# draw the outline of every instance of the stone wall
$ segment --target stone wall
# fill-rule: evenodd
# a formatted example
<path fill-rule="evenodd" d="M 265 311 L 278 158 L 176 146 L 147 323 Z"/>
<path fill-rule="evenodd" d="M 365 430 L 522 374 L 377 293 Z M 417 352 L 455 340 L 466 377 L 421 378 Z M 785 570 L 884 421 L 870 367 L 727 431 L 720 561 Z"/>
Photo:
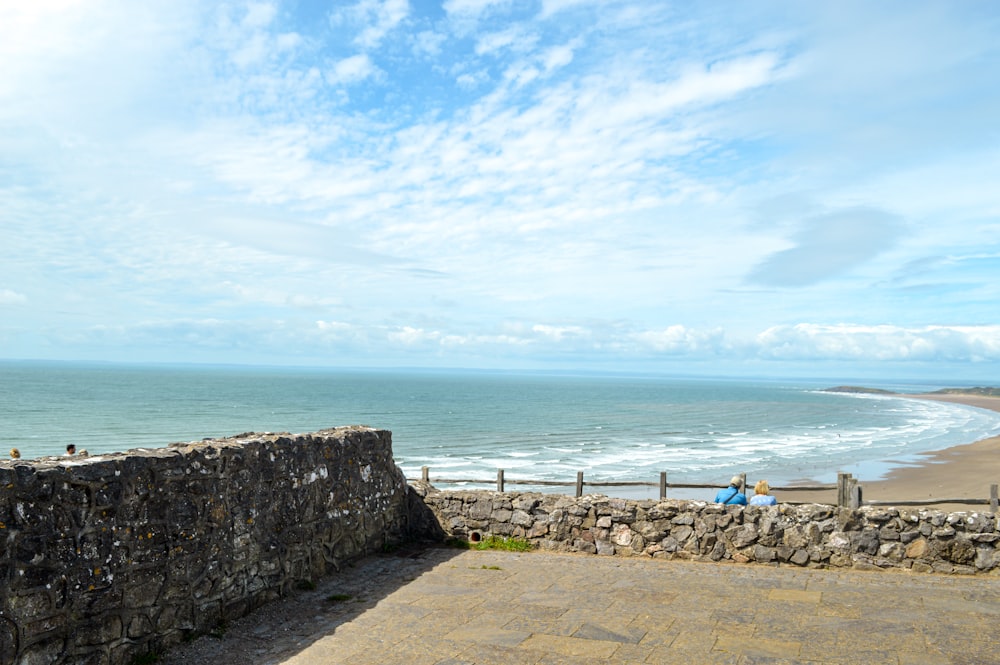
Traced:
<path fill-rule="evenodd" d="M 638 501 L 589 494 L 580 498 L 533 493 L 501 493 L 489 491 L 441 491 L 419 482 L 414 485 L 448 536 L 473 541 L 493 535 L 523 537 L 544 549 L 607 555 L 640 556 L 811 567 L 875 569 L 906 569 L 919 572 L 1000 574 L 1000 521 L 989 513 L 943 513 L 937 511 L 866 507 L 856 510 L 816 504 L 796 506 L 745 507 L 684 500 Z"/>
<path fill-rule="evenodd" d="M 298 586 L 306 586 L 341 563 L 405 539 L 412 503 L 403 475 L 393 462 L 390 432 L 357 427 L 326 430 L 311 435 L 245 434 L 236 437 L 86 458 L 0 461 L 0 665 L 55 663 L 114 665 L 132 663 L 188 638 L 211 631 Z"/>

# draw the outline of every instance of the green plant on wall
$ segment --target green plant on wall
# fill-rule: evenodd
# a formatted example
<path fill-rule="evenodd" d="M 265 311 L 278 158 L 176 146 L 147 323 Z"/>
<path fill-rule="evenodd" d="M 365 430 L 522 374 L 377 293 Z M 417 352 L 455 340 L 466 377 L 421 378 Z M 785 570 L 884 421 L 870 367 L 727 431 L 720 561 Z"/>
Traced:
<path fill-rule="evenodd" d="M 447 540 L 446 545 L 457 548 L 464 549 L 489 550 L 496 550 L 520 552 L 530 551 L 534 549 L 534 545 L 526 539 L 517 537 L 504 537 L 492 535 L 478 542 L 471 542 L 463 539 L 453 538 Z"/>

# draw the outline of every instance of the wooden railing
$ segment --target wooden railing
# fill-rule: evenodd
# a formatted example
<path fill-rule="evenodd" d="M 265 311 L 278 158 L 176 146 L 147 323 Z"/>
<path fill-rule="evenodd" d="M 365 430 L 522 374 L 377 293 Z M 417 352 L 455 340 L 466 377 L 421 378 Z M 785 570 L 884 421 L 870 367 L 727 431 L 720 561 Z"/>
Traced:
<path fill-rule="evenodd" d="M 422 466 L 420 480 L 426 483 L 456 485 L 466 484 L 481 485 L 495 485 L 498 492 L 504 492 L 506 485 L 524 485 L 546 487 L 575 487 L 575 497 L 582 497 L 584 487 L 659 487 L 659 499 L 667 499 L 667 488 L 688 489 L 721 489 L 727 485 L 688 483 L 668 483 L 667 472 L 660 472 L 658 482 L 636 481 L 584 481 L 584 472 L 578 470 L 575 482 L 529 479 L 512 479 L 506 478 L 504 469 L 497 469 L 496 479 L 465 479 L 430 477 L 430 467 Z M 863 490 L 857 479 L 849 473 L 838 473 L 838 484 L 797 485 L 781 487 L 775 486 L 769 489 L 777 491 L 812 492 L 828 492 L 836 489 L 836 506 L 857 508 L 863 505 L 876 506 L 931 506 L 940 504 L 989 505 L 992 513 L 997 513 L 1000 506 L 997 483 L 990 486 L 990 499 L 968 498 L 944 498 L 913 500 L 871 501 L 863 500 Z M 742 473 L 743 488 L 747 487 L 746 474 Z M 802 502 L 787 501 L 792 504 Z"/>

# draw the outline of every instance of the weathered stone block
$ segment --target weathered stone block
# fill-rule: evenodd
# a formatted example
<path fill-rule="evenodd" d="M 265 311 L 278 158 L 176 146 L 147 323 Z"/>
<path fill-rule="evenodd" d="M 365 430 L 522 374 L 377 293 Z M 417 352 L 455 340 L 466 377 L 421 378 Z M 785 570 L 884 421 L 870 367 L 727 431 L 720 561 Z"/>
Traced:
<path fill-rule="evenodd" d="M 879 547 L 878 556 L 894 562 L 898 562 L 902 560 L 904 556 L 904 547 L 898 542 L 887 542 L 889 543 L 884 543 Z"/>
<path fill-rule="evenodd" d="M 808 544 L 809 540 L 804 526 L 796 525 L 789 528 L 785 529 L 783 539 L 783 544 L 789 547 L 796 548 L 803 548 Z"/>
<path fill-rule="evenodd" d="M 758 562 L 765 563 L 771 562 L 777 557 L 774 549 L 757 544 L 753 547 L 753 559 Z"/>
<path fill-rule="evenodd" d="M 976 550 L 973 544 L 965 537 L 960 537 L 946 543 L 942 544 L 941 551 L 942 555 L 950 561 L 956 564 L 968 565 L 973 563 L 976 558 Z"/>
<path fill-rule="evenodd" d="M 493 510 L 492 502 L 488 497 L 484 497 L 479 500 L 472 503 L 469 507 L 467 511 L 468 516 L 474 520 L 485 520 L 491 517 Z"/>
<path fill-rule="evenodd" d="M 534 518 L 529 513 L 519 509 L 515 509 L 510 520 L 512 524 L 525 527 L 532 525 L 534 522 Z"/>
<path fill-rule="evenodd" d="M 916 559 L 922 559 L 927 557 L 930 551 L 929 542 L 923 538 L 919 538 L 918 540 L 914 540 L 906 546 L 904 553 L 907 558 Z"/>
<path fill-rule="evenodd" d="M 510 521 L 513 515 L 513 511 L 505 508 L 498 509 L 494 509 L 490 516 L 490 520 L 494 522 L 506 522 Z"/>
<path fill-rule="evenodd" d="M 529 538 L 539 538 L 544 536 L 549 533 L 550 529 L 548 524 L 542 521 L 536 521 L 528 531 L 527 536 Z"/>
<path fill-rule="evenodd" d="M 630 546 L 635 535 L 631 530 L 627 524 L 616 524 L 611 530 L 611 539 L 614 544 L 624 547 Z"/>
<path fill-rule="evenodd" d="M 512 508 L 526 512 L 530 512 L 536 508 L 541 501 L 541 496 L 538 494 L 532 493 L 518 496 L 516 499 L 512 500 Z"/>
<path fill-rule="evenodd" d="M 743 525 L 732 527 L 725 532 L 727 537 L 735 548 L 741 549 L 755 542 L 758 537 L 758 532 L 756 527 L 752 524 L 743 524 Z"/>
<path fill-rule="evenodd" d="M 877 551 L 880 543 L 877 529 L 872 528 L 864 528 L 855 540 L 855 548 L 859 551 L 873 556 Z"/>
<path fill-rule="evenodd" d="M 694 533 L 694 530 L 691 526 L 684 525 L 673 528 L 669 535 L 679 543 L 684 543 L 690 539 Z"/>

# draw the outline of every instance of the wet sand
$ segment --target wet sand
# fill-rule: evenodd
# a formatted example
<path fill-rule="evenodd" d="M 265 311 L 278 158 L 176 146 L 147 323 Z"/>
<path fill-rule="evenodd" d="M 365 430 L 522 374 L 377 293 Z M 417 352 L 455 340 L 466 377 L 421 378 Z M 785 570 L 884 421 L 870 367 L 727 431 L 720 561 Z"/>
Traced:
<path fill-rule="evenodd" d="M 1000 483 L 1000 437 L 993 437 L 972 443 L 953 447 L 940 451 L 922 453 L 920 461 L 895 468 L 882 480 L 857 478 L 862 487 L 864 500 L 915 500 L 919 499 L 990 498 L 990 485 Z M 907 397 L 957 403 L 1000 412 L 1000 397 L 992 397 L 969 395 L 915 395 Z M 815 492 L 774 491 L 779 501 L 836 503 L 836 492 Z M 980 506 L 943 503 L 932 507 L 950 510 L 988 510 L 988 506 Z"/>

